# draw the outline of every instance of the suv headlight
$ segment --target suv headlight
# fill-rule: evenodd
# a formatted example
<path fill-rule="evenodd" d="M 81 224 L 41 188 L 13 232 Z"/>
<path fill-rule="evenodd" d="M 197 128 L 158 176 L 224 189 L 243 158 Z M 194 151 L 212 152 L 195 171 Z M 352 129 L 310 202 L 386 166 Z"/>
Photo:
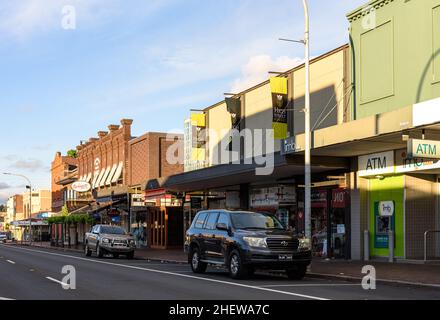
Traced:
<path fill-rule="evenodd" d="M 130 245 L 135 245 L 135 240 L 134 239 L 130 239 L 129 242 Z"/>
<path fill-rule="evenodd" d="M 111 241 L 107 238 L 103 238 L 102 241 L 102 243 L 108 243 Z"/>
<path fill-rule="evenodd" d="M 300 238 L 299 241 L 299 245 L 298 249 L 301 250 L 310 250 L 311 248 L 311 242 L 310 238 L 306 238 L 306 237 L 304 238 Z"/>
<path fill-rule="evenodd" d="M 243 239 L 250 247 L 254 247 L 267 248 L 267 244 L 266 243 L 265 238 L 253 237 L 243 237 Z"/>

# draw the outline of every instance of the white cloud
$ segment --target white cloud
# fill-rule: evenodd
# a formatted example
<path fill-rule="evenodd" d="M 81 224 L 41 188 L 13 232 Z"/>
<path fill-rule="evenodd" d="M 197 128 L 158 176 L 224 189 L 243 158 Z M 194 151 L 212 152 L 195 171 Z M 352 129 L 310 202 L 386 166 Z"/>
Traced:
<path fill-rule="evenodd" d="M 13 163 L 10 167 L 16 169 L 32 170 L 33 171 L 46 169 L 46 167 L 44 163 L 40 160 L 36 159 L 30 159 L 26 160 L 19 160 Z"/>
<path fill-rule="evenodd" d="M 166 6 L 171 4 L 174 0 L 150 0 L 143 3 L 136 3 L 137 10 L 131 11 L 132 6 L 121 0 L 20 0 L 0 3 L 0 34 L 10 36 L 17 40 L 21 40 L 26 39 L 36 33 L 42 33 L 57 29 L 62 30 L 62 22 L 63 18 L 67 13 L 63 13 L 64 6 L 71 6 L 75 9 L 76 19 L 76 26 L 80 29 L 112 22 L 112 18 L 120 16 L 128 10 L 133 15 L 138 15 L 145 17 L 154 13 Z"/>
<path fill-rule="evenodd" d="M 12 187 L 8 184 L 3 182 L 0 182 L 0 190 L 8 189 Z"/>
<path fill-rule="evenodd" d="M 270 55 L 262 54 L 251 57 L 247 63 L 242 68 L 242 75 L 237 79 L 233 81 L 231 92 L 240 92 L 245 90 L 267 80 L 269 76 L 268 71 L 284 72 L 298 65 L 304 61 L 299 58 L 291 58 L 286 56 L 282 56 L 274 59 Z"/>

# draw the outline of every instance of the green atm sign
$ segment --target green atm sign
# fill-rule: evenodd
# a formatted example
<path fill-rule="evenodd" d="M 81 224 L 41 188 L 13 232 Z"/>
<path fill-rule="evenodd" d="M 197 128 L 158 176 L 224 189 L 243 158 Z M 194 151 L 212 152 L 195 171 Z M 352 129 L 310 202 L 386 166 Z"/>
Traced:
<path fill-rule="evenodd" d="M 407 150 L 409 158 L 421 158 L 440 159 L 440 141 L 425 140 L 413 139 L 409 139 L 408 142 L 408 150 Z"/>

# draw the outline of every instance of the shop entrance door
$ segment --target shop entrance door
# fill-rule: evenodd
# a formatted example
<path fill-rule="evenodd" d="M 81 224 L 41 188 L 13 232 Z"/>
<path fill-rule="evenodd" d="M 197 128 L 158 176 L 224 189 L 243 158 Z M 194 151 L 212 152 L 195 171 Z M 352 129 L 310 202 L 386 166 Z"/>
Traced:
<path fill-rule="evenodd" d="M 336 189 L 312 190 L 312 201 L 311 205 L 312 209 L 311 215 L 312 231 L 312 248 L 314 256 L 326 258 L 349 258 L 349 200 L 348 202 L 349 194 L 345 189 Z"/>
<path fill-rule="evenodd" d="M 148 222 L 149 230 L 149 238 L 152 248 L 165 249 L 167 244 L 166 237 L 166 211 L 160 208 L 156 207 L 154 208 L 149 208 L 149 224 Z"/>

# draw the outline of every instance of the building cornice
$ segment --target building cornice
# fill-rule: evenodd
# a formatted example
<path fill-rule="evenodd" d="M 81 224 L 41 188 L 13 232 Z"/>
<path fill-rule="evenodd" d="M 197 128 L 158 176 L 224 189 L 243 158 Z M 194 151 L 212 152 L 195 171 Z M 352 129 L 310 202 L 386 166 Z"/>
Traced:
<path fill-rule="evenodd" d="M 347 13 L 347 17 L 350 23 L 351 23 L 367 15 L 373 11 L 373 10 L 377 10 L 389 4 L 395 0 L 373 0 L 353 11 L 348 14 Z"/>

